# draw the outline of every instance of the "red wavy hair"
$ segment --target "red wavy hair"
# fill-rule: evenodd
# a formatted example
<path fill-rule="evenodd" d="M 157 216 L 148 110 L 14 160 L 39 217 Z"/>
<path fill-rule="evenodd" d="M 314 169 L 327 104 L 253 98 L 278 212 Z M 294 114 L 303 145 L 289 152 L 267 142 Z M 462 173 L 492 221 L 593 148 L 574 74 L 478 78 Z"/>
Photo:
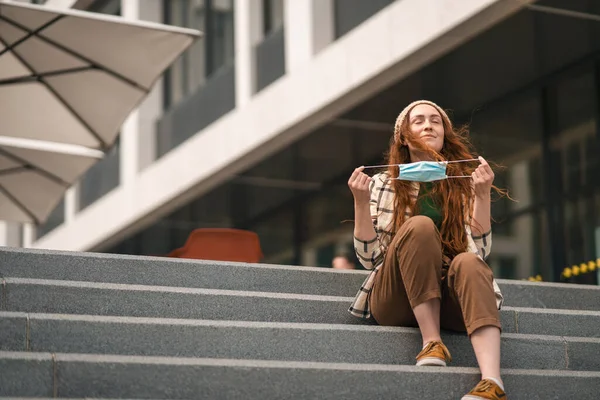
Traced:
<path fill-rule="evenodd" d="M 465 223 L 471 223 L 473 215 L 474 194 L 472 186 L 472 180 L 467 178 L 452 178 L 433 182 L 432 198 L 436 205 L 440 208 L 443 219 L 440 230 L 443 249 L 444 254 L 453 257 L 468 250 L 468 242 L 465 229 Z M 460 160 L 477 158 L 468 137 L 468 130 L 466 126 L 455 128 L 449 124 L 446 119 L 442 118 L 444 130 L 444 141 L 443 146 L 439 153 L 431 149 L 419 139 L 414 138 L 410 130 L 408 116 L 396 127 L 386 156 L 387 160 L 386 164 L 402 164 L 411 162 L 408 141 L 418 151 L 429 154 L 433 160 L 441 161 Z M 411 199 L 412 182 L 403 180 L 393 180 L 392 184 L 395 196 L 393 227 L 386 228 L 396 233 L 404 222 L 405 209 L 409 207 L 414 216 L 416 202 Z M 479 164 L 475 162 L 451 163 L 447 165 L 447 175 L 471 175 Z M 387 168 L 389 176 L 398 177 L 399 169 L 396 165 Z"/>

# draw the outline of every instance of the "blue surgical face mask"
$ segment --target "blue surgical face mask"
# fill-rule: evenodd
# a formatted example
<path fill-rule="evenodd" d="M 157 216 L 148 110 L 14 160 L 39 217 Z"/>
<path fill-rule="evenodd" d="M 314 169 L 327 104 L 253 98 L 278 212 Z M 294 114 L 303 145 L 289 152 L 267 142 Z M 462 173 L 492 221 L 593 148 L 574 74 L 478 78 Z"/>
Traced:
<path fill-rule="evenodd" d="M 394 179 L 422 182 L 430 182 L 438 180 L 442 180 L 447 178 L 446 172 L 447 164 L 444 162 L 439 162 L 424 161 L 420 162 L 417 162 L 399 165 L 399 176 Z"/>
<path fill-rule="evenodd" d="M 458 176 L 449 176 L 446 174 L 447 170 L 447 163 L 478 161 L 478 159 L 469 159 L 467 160 L 443 161 L 423 161 L 404 164 L 396 164 L 399 168 L 399 176 L 391 178 L 392 179 L 420 182 L 429 182 L 451 178 L 470 178 L 470 175 Z M 369 166 L 364 168 L 373 168 L 386 167 L 391 165 L 381 165 L 377 166 Z"/>

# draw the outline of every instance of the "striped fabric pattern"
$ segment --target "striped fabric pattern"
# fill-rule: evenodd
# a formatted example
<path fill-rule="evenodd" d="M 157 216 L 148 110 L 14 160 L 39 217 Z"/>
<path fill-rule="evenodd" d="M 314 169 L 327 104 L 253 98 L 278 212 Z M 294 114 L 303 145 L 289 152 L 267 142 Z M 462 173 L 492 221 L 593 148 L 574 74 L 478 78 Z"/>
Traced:
<path fill-rule="evenodd" d="M 394 195 L 392 180 L 387 180 L 388 176 L 385 172 L 374 175 L 370 187 L 371 196 L 370 201 L 370 211 L 376 233 L 376 237 L 368 241 L 364 241 L 354 237 L 354 246 L 357 257 L 365 268 L 372 270 L 363 283 L 348 311 L 355 316 L 367 319 L 371 317 L 368 301 L 368 296 L 373 286 L 374 279 L 383 262 L 386 250 L 393 238 L 392 225 L 393 221 Z M 475 253 L 484 260 L 489 256 L 492 242 L 492 235 L 490 231 L 481 236 L 472 236 L 470 224 L 466 223 L 465 228 L 468 241 L 468 251 Z M 502 307 L 503 297 L 499 287 L 494 279 L 493 284 L 498 309 Z M 411 197 L 416 200 L 419 192 L 419 182 L 412 182 L 413 190 Z M 412 216 L 410 208 L 405 209 L 405 220 Z M 449 265 L 451 260 L 444 256 L 444 263 Z"/>

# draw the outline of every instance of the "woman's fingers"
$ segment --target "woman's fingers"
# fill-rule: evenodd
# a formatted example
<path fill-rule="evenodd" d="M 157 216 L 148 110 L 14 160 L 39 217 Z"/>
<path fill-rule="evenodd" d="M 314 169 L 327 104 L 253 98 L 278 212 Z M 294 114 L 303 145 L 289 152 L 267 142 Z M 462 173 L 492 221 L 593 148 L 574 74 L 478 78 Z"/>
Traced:
<path fill-rule="evenodd" d="M 361 166 L 355 169 L 352 174 L 348 182 L 349 186 L 353 188 L 362 189 L 360 190 L 368 189 L 371 178 L 367 174 L 363 173 L 364 167 Z"/>
<path fill-rule="evenodd" d="M 478 167 L 477 172 L 478 176 L 481 181 L 485 181 L 487 177 L 487 172 L 483 169 L 484 168 Z"/>
<path fill-rule="evenodd" d="M 359 167 L 355 169 L 351 175 L 351 176 L 348 183 L 350 184 L 356 182 L 357 180 L 360 176 L 362 172 L 363 169 L 364 171 L 364 167 Z"/>
<path fill-rule="evenodd" d="M 363 187 L 368 187 L 368 186 L 370 182 L 370 177 L 367 175 L 363 173 L 362 174 L 360 177 L 360 185 Z"/>
<path fill-rule="evenodd" d="M 494 176 L 493 170 L 491 168 L 488 163 L 484 158 L 480 156 L 479 159 L 479 160 L 481 163 L 481 165 L 477 168 L 481 168 L 487 174 Z"/>

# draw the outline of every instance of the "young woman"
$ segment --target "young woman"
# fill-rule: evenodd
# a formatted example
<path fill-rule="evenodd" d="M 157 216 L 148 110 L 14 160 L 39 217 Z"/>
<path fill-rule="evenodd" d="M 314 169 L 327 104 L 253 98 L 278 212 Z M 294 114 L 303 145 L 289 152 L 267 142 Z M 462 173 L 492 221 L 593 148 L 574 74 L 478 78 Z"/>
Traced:
<path fill-rule="evenodd" d="M 502 302 L 502 295 L 485 260 L 491 248 L 491 232 L 490 201 L 494 172 L 482 157 L 473 160 L 466 135 L 454 128 L 445 111 L 433 102 L 423 100 L 411 103 L 398 116 L 388 154 L 387 170 L 371 177 L 363 172 L 364 167 L 357 168 L 347 182 L 354 196 L 355 212 L 354 242 L 358 258 L 365 267 L 373 270 L 364 283 L 349 310 L 355 316 L 374 319 L 379 325 L 398 326 L 419 326 L 424 346 L 416 358 L 418 366 L 432 365 L 445 366 L 451 361 L 451 354 L 441 340 L 440 328 L 468 332 L 483 378 L 463 399 L 506 399 L 500 372 L 500 327 L 499 312 Z M 445 166 L 448 179 L 432 180 L 431 176 L 422 175 L 432 166 Z M 399 164 L 418 163 L 413 166 L 427 167 L 400 170 Z"/>

